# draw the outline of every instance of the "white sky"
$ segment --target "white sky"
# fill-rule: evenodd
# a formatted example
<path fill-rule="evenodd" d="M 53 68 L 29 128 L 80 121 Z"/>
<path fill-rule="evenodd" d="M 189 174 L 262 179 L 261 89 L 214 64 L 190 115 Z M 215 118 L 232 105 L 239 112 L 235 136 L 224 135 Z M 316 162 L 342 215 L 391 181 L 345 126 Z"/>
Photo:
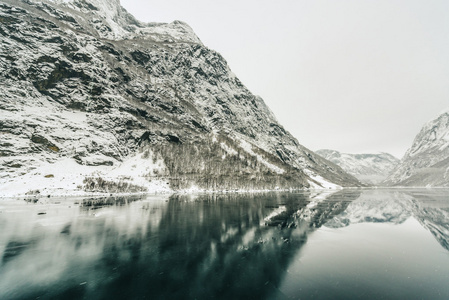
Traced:
<path fill-rule="evenodd" d="M 312 150 L 327 148 L 351 153 L 388 152 L 401 158 L 424 123 L 433 118 L 449 106 L 449 0 L 423 0 L 371 0 L 271 0 L 191 0 L 121 0 L 122 5 L 139 20 L 149 22 L 169 22 L 180 19 L 188 23 L 206 46 L 221 53 L 228 62 L 232 70 L 253 93 L 261 96 L 276 115 L 280 123 L 296 137 L 300 143 Z"/>

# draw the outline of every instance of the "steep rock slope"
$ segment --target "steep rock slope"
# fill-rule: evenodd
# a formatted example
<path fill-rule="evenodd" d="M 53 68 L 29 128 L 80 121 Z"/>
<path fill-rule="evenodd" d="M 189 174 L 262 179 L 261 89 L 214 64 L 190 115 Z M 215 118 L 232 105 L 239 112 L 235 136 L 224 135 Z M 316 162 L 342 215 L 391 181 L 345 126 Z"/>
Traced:
<path fill-rule="evenodd" d="M 86 192 L 137 192 L 196 188 L 205 189 L 257 189 L 356 186 L 360 183 L 337 166 L 300 145 L 276 120 L 261 98 L 253 95 L 231 71 L 222 55 L 205 47 L 187 24 L 178 21 L 168 24 L 139 22 L 121 7 L 118 0 L 58 0 L 46 1 L 24 0 L 0 0 L 0 90 L 1 130 L 0 194 Z"/>
<path fill-rule="evenodd" d="M 400 160 L 388 153 L 368 154 L 353 154 L 343 153 L 333 150 L 317 150 L 316 153 L 336 164 L 347 172 L 360 180 L 361 182 L 372 185 L 376 185 L 382 182 L 391 172 L 399 162 Z"/>
<path fill-rule="evenodd" d="M 449 186 L 449 110 L 448 110 L 424 125 L 420 132 L 416 137 L 411 147 L 407 151 L 400 163 L 385 181 L 385 184 L 393 186 Z"/>

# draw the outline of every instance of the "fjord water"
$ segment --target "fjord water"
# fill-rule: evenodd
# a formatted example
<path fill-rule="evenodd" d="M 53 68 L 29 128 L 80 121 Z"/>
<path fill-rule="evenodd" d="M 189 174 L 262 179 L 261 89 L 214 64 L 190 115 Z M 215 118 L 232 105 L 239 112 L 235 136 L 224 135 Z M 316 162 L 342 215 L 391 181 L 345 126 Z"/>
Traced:
<path fill-rule="evenodd" d="M 4 199 L 0 202 L 0 299 L 449 299 L 449 190 L 346 190 L 334 192 L 301 192 L 254 194 L 167 195 L 157 196 L 65 199 L 45 198 L 28 200 Z"/>

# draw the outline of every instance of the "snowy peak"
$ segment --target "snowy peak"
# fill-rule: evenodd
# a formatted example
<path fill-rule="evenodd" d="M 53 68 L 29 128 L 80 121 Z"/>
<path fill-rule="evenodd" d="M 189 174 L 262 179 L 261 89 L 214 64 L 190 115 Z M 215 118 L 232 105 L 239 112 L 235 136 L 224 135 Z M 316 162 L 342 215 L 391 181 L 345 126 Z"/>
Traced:
<path fill-rule="evenodd" d="M 121 6 L 119 0 L 47 0 L 60 6 L 62 8 L 64 7 L 79 11 L 88 14 L 90 13 L 99 15 L 108 21 L 118 22 L 120 18 L 126 12 Z"/>
<path fill-rule="evenodd" d="M 449 111 L 447 111 L 438 116 L 437 118 L 430 121 L 424 125 L 420 132 L 416 137 L 411 148 L 407 151 L 406 156 L 410 156 L 410 157 L 418 155 L 432 149 L 437 150 L 443 150 L 449 147 Z"/>
<path fill-rule="evenodd" d="M 56 4 L 62 5 L 66 5 L 73 8 L 77 7 L 86 9 L 91 10 L 105 12 L 111 12 L 118 11 L 120 7 L 120 0 L 46 0 L 52 2 Z"/>
<path fill-rule="evenodd" d="M 412 145 L 406 153 L 400 163 L 387 179 L 385 184 L 399 186 L 449 186 L 449 111 L 446 110 L 436 118 L 425 124 L 417 136 L 416 136 Z"/>
<path fill-rule="evenodd" d="M 77 27 L 77 25 L 81 26 L 102 38 L 114 40 L 135 39 L 145 39 L 150 41 L 174 43 L 174 42 L 193 43 L 201 44 L 201 42 L 189 25 L 180 21 L 175 21 L 171 23 L 146 23 L 138 21 L 121 6 L 119 0 L 46 0 L 47 3 L 60 9 L 68 18 L 61 18 L 67 25 Z M 42 5 L 42 1 L 31 0 L 37 5 Z M 61 12 L 57 12 L 53 11 L 57 17 L 61 17 Z M 47 12 L 52 12 L 50 8 Z"/>
<path fill-rule="evenodd" d="M 202 44 L 201 40 L 197 36 L 189 25 L 182 21 L 176 20 L 170 23 L 140 23 L 142 27 L 138 28 L 134 31 L 134 37 L 137 38 L 139 37 L 144 39 L 149 37 L 160 41 L 172 43 L 175 42 L 180 42 L 196 44 Z"/>
<path fill-rule="evenodd" d="M 316 151 L 316 153 L 329 160 L 339 166 L 344 170 L 357 178 L 364 183 L 369 184 L 377 184 L 384 180 L 397 164 L 400 160 L 388 153 L 366 154 L 354 154 L 344 153 L 334 150 L 325 149 Z"/>

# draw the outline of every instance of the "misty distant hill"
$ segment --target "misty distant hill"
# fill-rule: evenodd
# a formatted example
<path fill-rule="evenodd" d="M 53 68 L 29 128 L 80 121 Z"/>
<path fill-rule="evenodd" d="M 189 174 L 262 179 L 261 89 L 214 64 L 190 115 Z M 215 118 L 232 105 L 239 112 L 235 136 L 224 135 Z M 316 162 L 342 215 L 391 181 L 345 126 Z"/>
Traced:
<path fill-rule="evenodd" d="M 318 150 L 316 153 L 338 165 L 347 172 L 357 178 L 363 183 L 371 185 L 377 185 L 383 181 L 390 173 L 398 163 L 399 159 L 388 153 L 368 154 L 356 154 L 342 153 L 335 150 Z"/>

